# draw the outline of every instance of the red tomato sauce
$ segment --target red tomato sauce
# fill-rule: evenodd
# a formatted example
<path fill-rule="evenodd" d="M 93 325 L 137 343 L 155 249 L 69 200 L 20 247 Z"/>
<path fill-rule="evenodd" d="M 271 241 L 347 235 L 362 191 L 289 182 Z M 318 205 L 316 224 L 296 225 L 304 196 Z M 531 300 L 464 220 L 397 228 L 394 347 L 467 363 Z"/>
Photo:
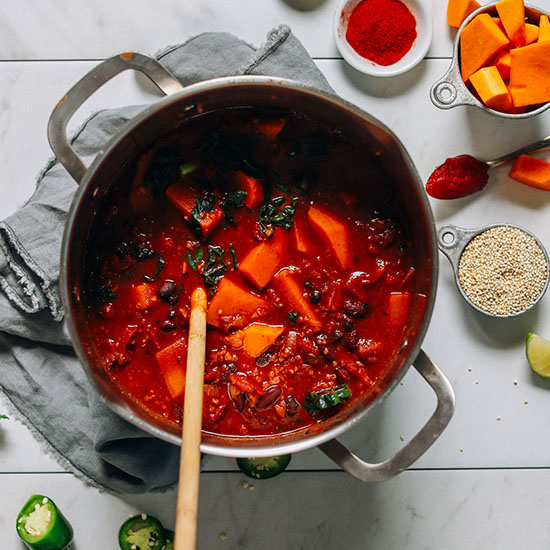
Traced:
<path fill-rule="evenodd" d="M 116 184 L 91 234 L 86 270 L 87 324 L 110 377 L 147 408 L 179 425 L 182 418 L 190 296 L 196 285 L 205 285 L 209 298 L 203 429 L 216 434 L 243 435 L 273 434 L 308 427 L 337 412 L 374 387 L 401 346 L 415 280 L 415 266 L 398 200 L 391 194 L 374 155 L 363 154 L 337 132 L 290 112 L 274 113 L 243 109 L 208 114 L 182 128 L 181 137 L 173 137 L 140 157 L 133 177 Z"/>

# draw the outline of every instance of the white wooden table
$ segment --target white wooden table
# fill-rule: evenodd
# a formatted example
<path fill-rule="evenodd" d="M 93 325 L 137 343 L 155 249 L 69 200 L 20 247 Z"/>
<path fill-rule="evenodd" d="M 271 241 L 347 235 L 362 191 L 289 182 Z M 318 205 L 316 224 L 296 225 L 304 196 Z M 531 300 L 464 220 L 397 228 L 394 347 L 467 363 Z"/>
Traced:
<path fill-rule="evenodd" d="M 533 311 L 514 320 L 490 320 L 469 309 L 458 296 L 447 260 L 442 255 L 436 308 L 423 347 L 449 377 L 457 393 L 457 411 L 443 435 L 421 459 L 394 480 L 374 485 L 361 483 L 341 471 L 316 449 L 295 455 L 288 472 L 272 480 L 253 482 L 247 488 L 232 459 L 212 458 L 201 476 L 199 543 L 201 549 L 345 548 L 350 549 L 538 549 L 550 546 L 550 434 L 550 383 L 532 373 L 524 357 L 524 339 L 529 330 L 550 338 L 550 296 Z M 338 55 L 330 33 L 335 0 L 199 0 L 151 2 L 144 0 L 97 0 L 87 3 L 71 0 L 3 0 L 0 4 L 0 218 L 10 214 L 33 192 L 35 177 L 51 154 L 46 138 L 46 126 L 50 111 L 66 90 L 101 59 L 130 49 L 150 53 L 204 31 L 228 31 L 258 46 L 269 29 L 282 23 L 289 24 L 338 93 L 380 119 L 402 139 L 424 180 L 446 157 L 466 153 L 482 158 L 495 157 L 550 134 L 550 111 L 531 120 L 505 121 L 468 107 L 441 112 L 430 103 L 428 89 L 449 67 L 454 33 L 445 24 L 445 0 L 423 0 L 430 6 L 434 21 L 434 41 L 425 61 L 405 76 L 379 80 L 364 76 L 347 66 Z M 137 496 L 102 494 L 61 469 L 15 418 L 0 422 L 0 529 L 3 550 L 23 549 L 15 532 L 15 515 L 31 493 L 44 493 L 56 500 L 75 528 L 75 550 L 115 549 L 118 527 L 129 514 L 145 512 L 159 517 L 167 526 L 174 526 L 175 492 Z M 490 183 L 482 194 L 458 201 L 432 203 L 437 224 L 452 223 L 466 228 L 496 222 L 513 222 L 534 232 L 550 250 L 550 195 L 508 180 L 506 166 L 491 173 Z M 379 459 L 400 448 L 425 422 L 435 406 L 432 392 L 412 368 L 403 382 L 374 413 L 342 439 L 363 458 Z M 158 95 L 129 73 L 110 83 L 78 112 L 74 125 L 99 108 L 154 100 Z M 541 8 L 550 9 L 550 0 L 537 0 Z"/>

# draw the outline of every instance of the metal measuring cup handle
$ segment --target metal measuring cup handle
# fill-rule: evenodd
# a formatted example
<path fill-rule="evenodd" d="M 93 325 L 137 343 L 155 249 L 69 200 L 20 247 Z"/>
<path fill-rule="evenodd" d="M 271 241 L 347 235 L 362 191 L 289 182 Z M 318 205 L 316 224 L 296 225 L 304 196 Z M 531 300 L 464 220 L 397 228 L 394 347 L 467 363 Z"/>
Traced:
<path fill-rule="evenodd" d="M 439 250 L 445 254 L 452 266 L 455 276 L 458 274 L 458 267 L 460 258 L 465 247 L 475 235 L 485 230 L 485 228 L 471 229 L 467 229 L 449 224 L 439 228 L 437 231 L 437 241 Z"/>
<path fill-rule="evenodd" d="M 435 106 L 441 109 L 449 109 L 458 106 L 475 106 L 480 108 L 484 108 L 479 101 L 477 101 L 467 88 L 464 83 L 461 76 L 457 57 L 455 54 L 449 69 L 445 75 L 433 85 L 430 91 L 430 99 Z"/>

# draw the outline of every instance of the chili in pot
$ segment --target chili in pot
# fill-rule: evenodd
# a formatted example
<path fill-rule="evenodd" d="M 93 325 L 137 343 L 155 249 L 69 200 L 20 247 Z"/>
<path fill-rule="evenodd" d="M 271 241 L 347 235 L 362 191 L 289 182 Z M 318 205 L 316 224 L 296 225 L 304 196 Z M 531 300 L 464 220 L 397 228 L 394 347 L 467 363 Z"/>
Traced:
<path fill-rule="evenodd" d="M 294 112 L 245 108 L 209 113 L 188 122 L 182 130 L 141 155 L 132 176 L 116 184 L 92 228 L 86 268 L 87 324 L 111 378 L 144 406 L 172 422 L 181 423 L 184 387 L 189 295 L 198 284 L 204 284 L 210 293 L 205 378 L 203 428 L 212 433 L 231 435 L 269 435 L 307 428 L 325 419 L 374 387 L 399 349 L 408 317 L 416 270 L 414 255 L 395 197 L 389 193 L 384 174 L 370 158 L 361 161 L 355 146 L 338 132 Z M 360 198 L 356 191 L 359 183 L 367 188 Z"/>

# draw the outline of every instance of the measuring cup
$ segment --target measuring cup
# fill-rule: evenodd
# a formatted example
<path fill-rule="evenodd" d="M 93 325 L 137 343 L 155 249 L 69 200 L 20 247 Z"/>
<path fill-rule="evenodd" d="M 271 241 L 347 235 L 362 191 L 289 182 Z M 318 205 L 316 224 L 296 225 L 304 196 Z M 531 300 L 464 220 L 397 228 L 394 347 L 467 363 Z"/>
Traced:
<path fill-rule="evenodd" d="M 498 223 L 488 225 L 475 229 L 468 229 L 462 228 L 452 225 L 446 225 L 439 228 L 437 232 L 437 240 L 439 249 L 448 259 L 451 264 L 454 274 L 456 284 L 459 291 L 464 300 L 472 307 L 476 310 L 486 315 L 497 318 L 509 318 L 522 314 L 531 309 L 542 299 L 548 287 L 550 279 L 550 260 L 548 254 L 539 239 L 529 231 L 516 225 L 507 223 Z M 495 227 L 513 227 L 523 232 L 534 239 L 544 256 L 546 265 L 546 280 L 537 298 L 524 309 L 510 314 L 502 314 L 490 312 L 474 303 L 466 293 L 462 286 L 459 276 L 459 268 L 460 260 L 465 249 L 472 240 L 479 235 Z"/>

